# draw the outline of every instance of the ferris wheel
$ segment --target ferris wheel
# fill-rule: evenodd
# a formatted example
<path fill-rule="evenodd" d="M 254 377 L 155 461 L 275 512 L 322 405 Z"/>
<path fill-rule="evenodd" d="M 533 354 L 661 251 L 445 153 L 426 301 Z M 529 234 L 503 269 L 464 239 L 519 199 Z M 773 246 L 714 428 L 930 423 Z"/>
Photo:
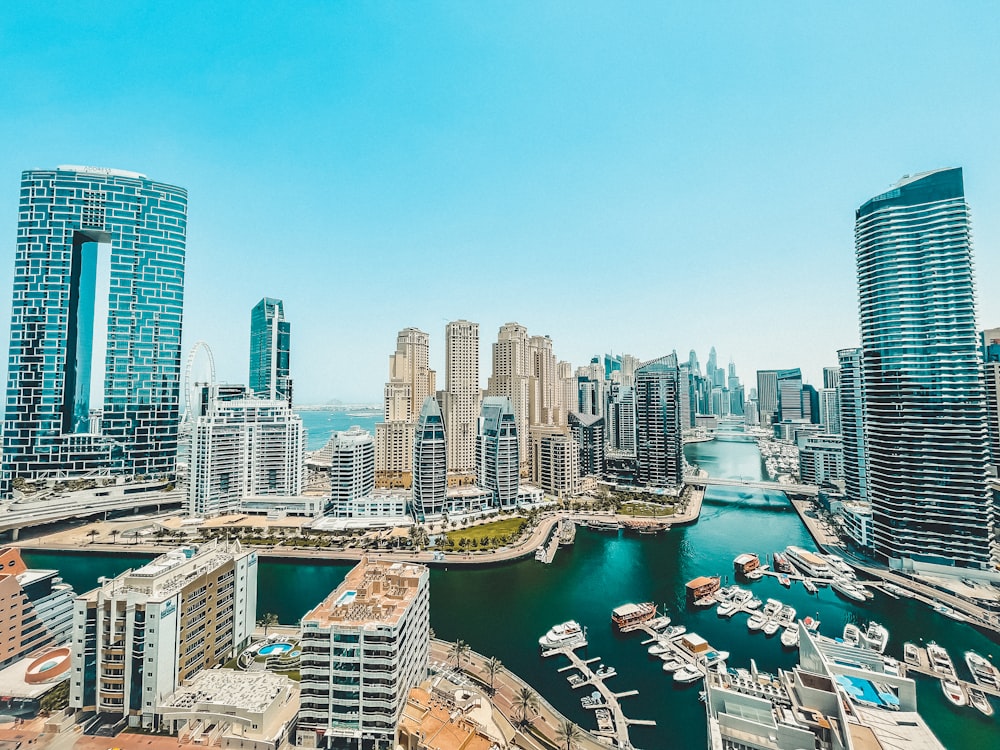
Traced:
<path fill-rule="evenodd" d="M 188 356 L 185 369 L 183 387 L 186 400 L 183 422 L 189 425 L 193 420 L 192 407 L 198 400 L 196 385 L 203 382 L 214 383 L 216 378 L 214 358 L 210 348 L 206 342 L 199 340 L 192 347 Z M 192 373 L 200 351 L 204 355 L 199 372 L 199 376 L 206 375 L 204 368 L 207 364 L 207 377 L 199 377 L 195 380 L 192 379 Z"/>

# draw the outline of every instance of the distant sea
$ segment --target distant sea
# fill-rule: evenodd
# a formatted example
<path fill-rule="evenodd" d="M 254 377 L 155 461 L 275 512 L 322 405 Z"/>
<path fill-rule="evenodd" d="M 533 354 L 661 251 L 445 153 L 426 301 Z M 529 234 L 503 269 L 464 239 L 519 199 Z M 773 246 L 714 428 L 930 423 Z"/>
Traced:
<path fill-rule="evenodd" d="M 307 431 L 307 451 L 314 451 L 324 446 L 333 432 L 346 430 L 355 425 L 359 426 L 374 435 L 376 422 L 381 421 L 382 413 L 381 407 L 352 407 L 348 409 L 333 407 L 326 409 L 314 407 L 295 411 L 301 417 L 303 424 Z"/>

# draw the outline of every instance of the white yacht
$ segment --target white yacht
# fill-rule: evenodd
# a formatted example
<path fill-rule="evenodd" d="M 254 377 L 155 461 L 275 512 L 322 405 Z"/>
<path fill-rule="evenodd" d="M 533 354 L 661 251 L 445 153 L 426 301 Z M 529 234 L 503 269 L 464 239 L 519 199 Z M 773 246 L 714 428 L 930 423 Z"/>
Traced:
<path fill-rule="evenodd" d="M 964 690 L 958 682 L 949 678 L 943 678 L 941 681 L 942 690 L 946 698 L 954 705 L 960 707 L 967 705 L 968 701 Z"/>
<path fill-rule="evenodd" d="M 684 666 L 684 662 L 672 657 L 668 661 L 663 662 L 662 669 L 666 672 L 675 672 L 680 669 Z"/>
<path fill-rule="evenodd" d="M 881 654 L 885 651 L 889 637 L 889 632 L 884 626 L 876 622 L 872 621 L 868 625 L 863 634 L 863 641 L 872 649 Z"/>
<path fill-rule="evenodd" d="M 834 578 L 831 583 L 831 587 L 840 594 L 854 601 L 863 602 L 867 600 L 864 590 L 858 585 L 843 578 Z"/>
<path fill-rule="evenodd" d="M 657 656 L 669 652 L 669 645 L 663 642 L 657 642 L 650 646 L 646 651 L 651 655 Z"/>
<path fill-rule="evenodd" d="M 797 612 L 792 606 L 784 606 L 777 614 L 776 618 L 780 624 L 785 625 L 792 624 L 795 620 Z"/>
<path fill-rule="evenodd" d="M 766 622 L 762 628 L 765 634 L 769 637 L 775 635 L 780 628 L 781 628 L 781 624 L 777 620 L 771 619 Z"/>
<path fill-rule="evenodd" d="M 750 631 L 758 631 L 762 629 L 769 620 L 767 616 L 761 612 L 756 612 L 747 620 L 747 626 Z"/>
<path fill-rule="evenodd" d="M 684 684 L 689 684 L 702 679 L 703 675 L 701 671 L 692 665 L 686 665 L 674 672 L 673 678 L 674 682 Z"/>
<path fill-rule="evenodd" d="M 843 639 L 846 644 L 853 646 L 861 646 L 861 632 L 858 627 L 850 623 L 844 625 L 843 635 Z"/>
<path fill-rule="evenodd" d="M 730 600 L 726 600 L 719 604 L 717 608 L 717 615 L 724 617 L 729 617 L 739 611 L 740 606 L 737 602 Z"/>
<path fill-rule="evenodd" d="M 571 620 L 554 626 L 543 636 L 539 640 L 539 646 L 544 649 L 558 648 L 569 644 L 578 640 L 583 640 L 584 636 L 581 626 L 575 621 Z"/>
<path fill-rule="evenodd" d="M 979 685 L 995 689 L 1000 688 L 1000 673 L 997 669 L 989 660 L 975 652 L 970 650 L 965 652 L 964 657 L 969 670 L 975 682 Z"/>
<path fill-rule="evenodd" d="M 993 716 L 994 710 L 986 694 L 980 689 L 971 687 L 967 690 L 970 704 L 986 716 Z"/>
<path fill-rule="evenodd" d="M 957 676 L 950 656 L 944 648 L 931 641 L 928 644 L 926 649 L 931 669 L 949 679 L 955 680 Z"/>
<path fill-rule="evenodd" d="M 833 578 L 835 574 L 833 566 L 819 555 L 796 546 L 790 546 L 785 549 L 785 554 L 790 562 L 811 577 L 816 578 Z"/>
<path fill-rule="evenodd" d="M 774 616 L 784 607 L 783 603 L 775 599 L 768 599 L 763 610 L 763 614 L 769 617 Z"/>
<path fill-rule="evenodd" d="M 780 639 L 783 646 L 789 648 L 796 648 L 799 644 L 799 632 L 797 624 L 793 624 L 785 628 L 783 631 Z"/>

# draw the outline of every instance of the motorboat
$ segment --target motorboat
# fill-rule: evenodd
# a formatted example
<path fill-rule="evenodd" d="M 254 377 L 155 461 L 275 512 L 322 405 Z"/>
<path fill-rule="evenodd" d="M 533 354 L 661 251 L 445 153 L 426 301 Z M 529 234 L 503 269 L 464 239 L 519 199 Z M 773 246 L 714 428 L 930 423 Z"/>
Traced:
<path fill-rule="evenodd" d="M 776 618 L 783 626 L 794 622 L 797 612 L 792 606 L 784 606 L 778 613 Z"/>
<path fill-rule="evenodd" d="M 590 695 L 583 696 L 580 701 L 583 708 L 597 708 L 603 706 L 605 702 L 602 694 L 598 691 L 593 691 Z"/>
<path fill-rule="evenodd" d="M 861 587 L 843 578 L 834 578 L 831 583 L 832 588 L 838 593 L 854 601 L 863 602 L 867 600 L 865 593 Z"/>
<path fill-rule="evenodd" d="M 968 702 L 965 692 L 960 684 L 952 679 L 946 678 L 941 680 L 942 691 L 947 699 L 954 705 L 960 707 L 966 706 Z"/>
<path fill-rule="evenodd" d="M 800 569 L 807 575 L 814 578 L 833 578 L 835 574 L 835 569 L 832 564 L 817 554 L 796 546 L 790 546 L 785 549 L 785 554 L 790 562 Z"/>
<path fill-rule="evenodd" d="M 775 599 L 768 599 L 763 609 L 763 614 L 769 617 L 776 615 L 783 607 L 783 603 Z"/>
<path fill-rule="evenodd" d="M 760 580 L 764 574 L 762 568 L 757 568 L 746 575 L 747 579 L 753 581 Z"/>
<path fill-rule="evenodd" d="M 970 688 L 967 690 L 969 701 L 972 706 L 978 710 L 986 716 L 992 716 L 994 712 L 993 707 L 985 693 L 978 688 Z"/>
<path fill-rule="evenodd" d="M 873 621 L 868 624 L 863 634 L 863 641 L 872 649 L 881 654 L 885 652 L 889 637 L 889 632 L 884 626 Z"/>
<path fill-rule="evenodd" d="M 686 626 L 678 624 L 667 627 L 663 632 L 663 636 L 668 639 L 672 639 L 685 633 L 686 631 Z"/>
<path fill-rule="evenodd" d="M 648 627 L 656 631 L 659 631 L 666 627 L 670 624 L 671 620 L 670 616 L 663 615 L 650 620 L 647 624 Z"/>
<path fill-rule="evenodd" d="M 756 612 L 747 620 L 747 626 L 750 631 L 758 631 L 762 629 L 769 620 L 768 616 L 761 612 Z"/>
<path fill-rule="evenodd" d="M 719 616 L 729 617 L 739 611 L 739 604 L 733 601 L 725 601 L 719 604 L 716 611 Z"/>
<path fill-rule="evenodd" d="M 955 680 L 957 677 L 952 660 L 946 650 L 932 641 L 927 644 L 927 653 L 931 669 L 947 678 Z"/>
<path fill-rule="evenodd" d="M 917 646 L 912 643 L 908 642 L 904 644 L 904 661 L 911 664 L 919 665 L 919 654 Z"/>
<path fill-rule="evenodd" d="M 675 672 L 680 669 L 684 666 L 684 662 L 681 661 L 675 658 L 671 658 L 670 660 L 664 662 L 662 666 L 663 671 L 671 673 Z"/>
<path fill-rule="evenodd" d="M 779 574 L 778 579 L 779 583 L 783 586 L 789 588 L 791 584 L 791 580 L 788 575 L 784 574 Z"/>
<path fill-rule="evenodd" d="M 784 629 L 780 638 L 782 646 L 789 648 L 796 648 L 799 644 L 799 631 L 797 625 L 791 625 Z"/>
<path fill-rule="evenodd" d="M 690 684 L 702 679 L 703 673 L 698 669 L 692 665 L 686 665 L 674 672 L 673 679 L 675 683 L 684 684 Z"/>
<path fill-rule="evenodd" d="M 820 624 L 819 620 L 810 616 L 806 616 L 802 621 L 807 630 L 814 633 L 818 631 Z"/>
<path fill-rule="evenodd" d="M 989 660 L 975 652 L 970 650 L 965 652 L 964 657 L 969 670 L 971 673 L 974 681 L 979 685 L 995 689 L 1000 688 L 1000 673 L 994 665 Z"/>
<path fill-rule="evenodd" d="M 934 606 L 934 611 L 958 622 L 966 622 L 967 620 L 966 616 L 954 609 L 940 602 Z"/>
<path fill-rule="evenodd" d="M 844 627 L 843 634 L 843 639 L 846 644 L 853 646 L 861 646 L 861 632 L 857 626 L 848 622 Z"/>
<path fill-rule="evenodd" d="M 716 651 L 709 651 L 699 657 L 699 661 L 707 668 L 711 668 L 724 662 L 729 658 L 731 652 L 725 651 Z"/>
<path fill-rule="evenodd" d="M 899 597 L 904 597 L 909 598 L 913 595 L 908 591 L 892 583 L 885 583 L 883 586 L 884 591 L 892 595 Z"/>
<path fill-rule="evenodd" d="M 554 626 L 543 636 L 539 640 L 539 646 L 544 649 L 558 648 L 583 639 L 584 635 L 581 626 L 575 621 L 570 620 Z"/>
<path fill-rule="evenodd" d="M 658 642 L 648 647 L 647 652 L 651 655 L 657 656 L 668 652 L 670 649 L 669 645 L 661 641 Z"/>
<path fill-rule="evenodd" d="M 752 597 L 749 601 L 745 602 L 743 606 L 745 609 L 752 610 L 757 610 L 762 606 L 763 602 L 758 598 Z"/>
<path fill-rule="evenodd" d="M 803 580 L 803 586 L 809 594 L 816 594 L 818 590 L 816 586 L 810 579 L 807 578 Z"/>
<path fill-rule="evenodd" d="M 762 628 L 765 634 L 769 637 L 775 635 L 780 628 L 781 628 L 781 624 L 777 620 L 771 619 L 766 622 Z"/>
<path fill-rule="evenodd" d="M 598 668 L 594 673 L 596 677 L 601 678 L 609 678 L 617 674 L 616 668 L 600 664 Z"/>

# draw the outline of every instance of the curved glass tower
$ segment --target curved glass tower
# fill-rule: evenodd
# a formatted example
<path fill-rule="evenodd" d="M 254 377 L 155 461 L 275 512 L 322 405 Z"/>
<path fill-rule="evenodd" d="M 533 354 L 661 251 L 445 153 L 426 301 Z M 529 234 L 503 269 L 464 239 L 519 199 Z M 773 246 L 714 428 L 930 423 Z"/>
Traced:
<path fill-rule="evenodd" d="M 14 277 L 6 409 L 3 430 L 3 491 L 8 492 L 15 480 L 52 476 L 77 476 L 94 472 L 168 476 L 175 471 L 178 427 L 187 198 L 185 189 L 149 180 L 145 175 L 113 169 L 65 166 L 50 170 L 33 170 L 22 173 Z M 90 424 L 90 382 L 96 341 L 106 341 L 102 421 Z M 98 286 L 107 287 L 107 320 L 95 320 Z M 108 247 L 106 266 L 98 261 L 99 245 Z M 96 326 L 106 327 L 106 336 L 95 337 Z"/>
<path fill-rule="evenodd" d="M 899 568 L 921 562 L 969 568 L 984 568 L 990 561 L 992 520 L 987 483 L 988 448 L 982 371 L 978 353 L 969 215 L 961 169 L 945 169 L 904 178 L 889 191 L 866 202 L 856 212 L 856 238 L 868 479 L 876 555 Z"/>

